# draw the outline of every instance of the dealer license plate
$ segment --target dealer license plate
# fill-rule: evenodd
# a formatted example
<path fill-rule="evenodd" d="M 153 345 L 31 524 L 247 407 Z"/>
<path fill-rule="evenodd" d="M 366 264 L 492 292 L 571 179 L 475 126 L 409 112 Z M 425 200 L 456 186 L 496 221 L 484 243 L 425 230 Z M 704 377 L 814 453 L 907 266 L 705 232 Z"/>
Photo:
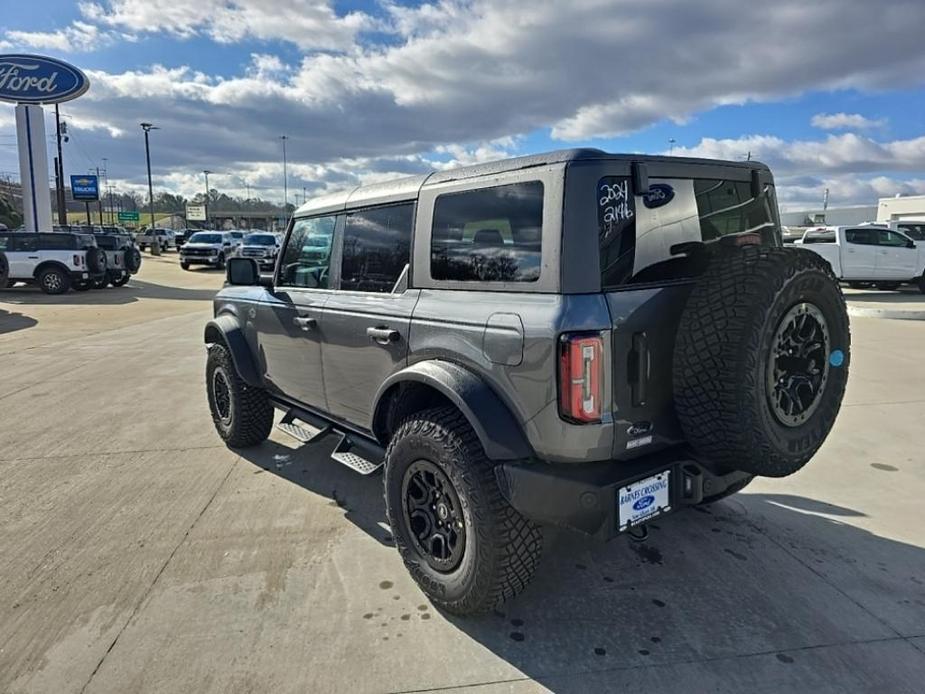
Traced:
<path fill-rule="evenodd" d="M 623 487 L 619 489 L 617 498 L 619 531 L 624 531 L 629 527 L 654 518 L 671 510 L 670 501 L 670 469 Z"/>

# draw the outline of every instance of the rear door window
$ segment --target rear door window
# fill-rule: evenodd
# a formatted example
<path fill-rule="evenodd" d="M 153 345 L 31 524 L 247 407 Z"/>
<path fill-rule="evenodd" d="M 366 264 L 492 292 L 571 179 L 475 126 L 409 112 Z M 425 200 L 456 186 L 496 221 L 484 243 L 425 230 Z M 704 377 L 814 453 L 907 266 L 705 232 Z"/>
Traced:
<path fill-rule="evenodd" d="M 526 182 L 440 195 L 435 199 L 431 246 L 431 275 L 432 279 L 470 282 L 536 282 L 540 275 L 544 185 L 539 181 Z"/>
<path fill-rule="evenodd" d="M 348 213 L 346 217 L 343 238 L 340 289 L 345 290 L 385 293 L 391 292 L 409 261 L 414 211 L 413 202 Z"/>
<path fill-rule="evenodd" d="M 332 244 L 337 216 L 331 215 L 320 217 L 296 219 L 284 249 L 279 271 L 279 284 L 282 286 L 308 288 L 328 288 L 330 280 L 330 264 Z"/>
<path fill-rule="evenodd" d="M 845 232 L 846 241 L 851 244 L 858 245 L 877 245 L 877 241 L 873 230 L 869 228 L 864 228 L 860 229 L 847 229 Z"/>

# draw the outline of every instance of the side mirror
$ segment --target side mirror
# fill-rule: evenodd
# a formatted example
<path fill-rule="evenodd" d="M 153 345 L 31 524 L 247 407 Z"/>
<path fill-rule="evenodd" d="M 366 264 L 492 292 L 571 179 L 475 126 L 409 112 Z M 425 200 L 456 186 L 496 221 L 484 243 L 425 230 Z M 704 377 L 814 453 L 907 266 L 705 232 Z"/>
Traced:
<path fill-rule="evenodd" d="M 916 243 L 912 240 L 908 240 L 906 244 L 906 248 L 912 249 L 916 248 Z"/>
<path fill-rule="evenodd" d="M 255 259 L 248 258 L 232 258 L 227 261 L 226 277 L 228 284 L 236 286 L 255 286 L 260 284 L 260 278 L 259 267 Z"/>

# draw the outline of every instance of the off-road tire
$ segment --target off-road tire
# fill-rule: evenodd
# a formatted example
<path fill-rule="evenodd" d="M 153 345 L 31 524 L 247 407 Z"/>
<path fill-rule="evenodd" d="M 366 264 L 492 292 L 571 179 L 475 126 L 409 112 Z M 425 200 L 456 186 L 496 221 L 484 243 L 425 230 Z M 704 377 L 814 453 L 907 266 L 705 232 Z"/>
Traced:
<path fill-rule="evenodd" d="M 142 256 L 139 250 L 135 247 L 125 248 L 124 255 L 125 268 L 131 273 L 137 273 L 140 269 L 142 261 Z"/>
<path fill-rule="evenodd" d="M 58 295 L 66 293 L 71 287 L 71 278 L 66 272 L 56 267 L 49 267 L 44 269 L 38 274 L 36 279 L 42 291 L 47 294 L 52 295 Z M 51 276 L 56 276 L 58 280 L 53 280 Z"/>
<path fill-rule="evenodd" d="M 186 262 L 182 262 L 182 260 L 180 264 L 182 270 L 189 270 L 190 268 L 190 264 Z"/>
<path fill-rule="evenodd" d="M 272 430 L 274 414 L 274 409 L 264 389 L 248 386 L 239 376 L 226 346 L 222 344 L 214 344 L 209 346 L 206 369 L 206 386 L 211 415 L 217 432 L 230 448 L 245 448 L 257 445 L 267 439 Z M 230 398 L 230 410 L 227 416 L 223 417 L 216 403 L 215 392 L 215 372 L 220 370 L 227 381 Z"/>
<path fill-rule="evenodd" d="M 130 278 L 130 274 L 124 274 L 118 277 L 114 277 L 110 278 L 110 282 L 113 287 L 122 287 L 128 282 Z"/>
<path fill-rule="evenodd" d="M 90 287 L 94 289 L 103 289 L 107 287 L 109 283 L 109 279 L 108 276 L 103 276 L 105 277 L 90 279 Z"/>
<path fill-rule="evenodd" d="M 925 274 L 918 279 L 918 288 L 920 293 L 925 294 Z"/>
<path fill-rule="evenodd" d="M 706 496 L 696 505 L 699 506 L 706 506 L 726 498 L 735 494 L 742 490 L 750 484 L 754 478 L 754 476 L 749 476 L 731 485 L 724 491 L 714 495 Z"/>
<path fill-rule="evenodd" d="M 222 270 L 226 269 L 226 259 L 224 254 L 219 254 L 217 261 L 216 268 Z"/>
<path fill-rule="evenodd" d="M 107 267 L 107 260 L 105 252 L 96 247 L 91 247 L 86 249 L 86 265 L 90 273 L 95 274 L 105 273 Z"/>
<path fill-rule="evenodd" d="M 390 442 L 386 454 L 384 485 L 387 515 L 399 552 L 408 571 L 434 604 L 454 614 L 470 614 L 490 610 L 523 590 L 533 576 L 542 553 L 542 530 L 510 506 L 500 493 L 492 463 L 488 460 L 476 435 L 462 414 L 451 406 L 416 413 L 404 421 Z M 465 526 L 466 543 L 459 564 L 451 572 L 441 572 L 432 567 L 416 547 L 403 507 L 403 485 L 405 473 L 414 461 L 425 460 L 436 465 L 448 479 L 459 499 Z"/>
<path fill-rule="evenodd" d="M 850 331 L 844 298 L 828 263 L 810 250 L 750 246 L 718 250 L 692 291 L 679 324 L 674 354 L 673 376 L 676 410 L 685 436 L 700 456 L 720 467 L 768 477 L 783 477 L 800 469 L 823 443 L 837 417 L 847 381 L 850 356 Z M 803 421 L 784 424 L 772 406 L 768 381 L 769 366 L 782 320 L 795 306 L 814 306 L 826 321 L 828 333 L 825 377 Z"/>

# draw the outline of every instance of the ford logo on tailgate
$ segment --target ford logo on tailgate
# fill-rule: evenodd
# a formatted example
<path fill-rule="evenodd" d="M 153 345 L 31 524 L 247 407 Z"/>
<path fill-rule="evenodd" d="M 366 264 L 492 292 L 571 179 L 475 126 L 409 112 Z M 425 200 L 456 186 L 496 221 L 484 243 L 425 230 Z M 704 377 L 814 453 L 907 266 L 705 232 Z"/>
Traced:
<path fill-rule="evenodd" d="M 68 64 L 56 59 L 41 56 L 14 54 L 2 54 L 0 58 L 0 101 L 27 104 L 43 104 L 58 103 L 74 99 L 89 89 L 89 81 L 82 71 Z"/>
<path fill-rule="evenodd" d="M 633 505 L 633 509 L 636 511 L 643 511 L 654 503 L 655 499 L 654 495 L 647 495 L 637 500 Z"/>

